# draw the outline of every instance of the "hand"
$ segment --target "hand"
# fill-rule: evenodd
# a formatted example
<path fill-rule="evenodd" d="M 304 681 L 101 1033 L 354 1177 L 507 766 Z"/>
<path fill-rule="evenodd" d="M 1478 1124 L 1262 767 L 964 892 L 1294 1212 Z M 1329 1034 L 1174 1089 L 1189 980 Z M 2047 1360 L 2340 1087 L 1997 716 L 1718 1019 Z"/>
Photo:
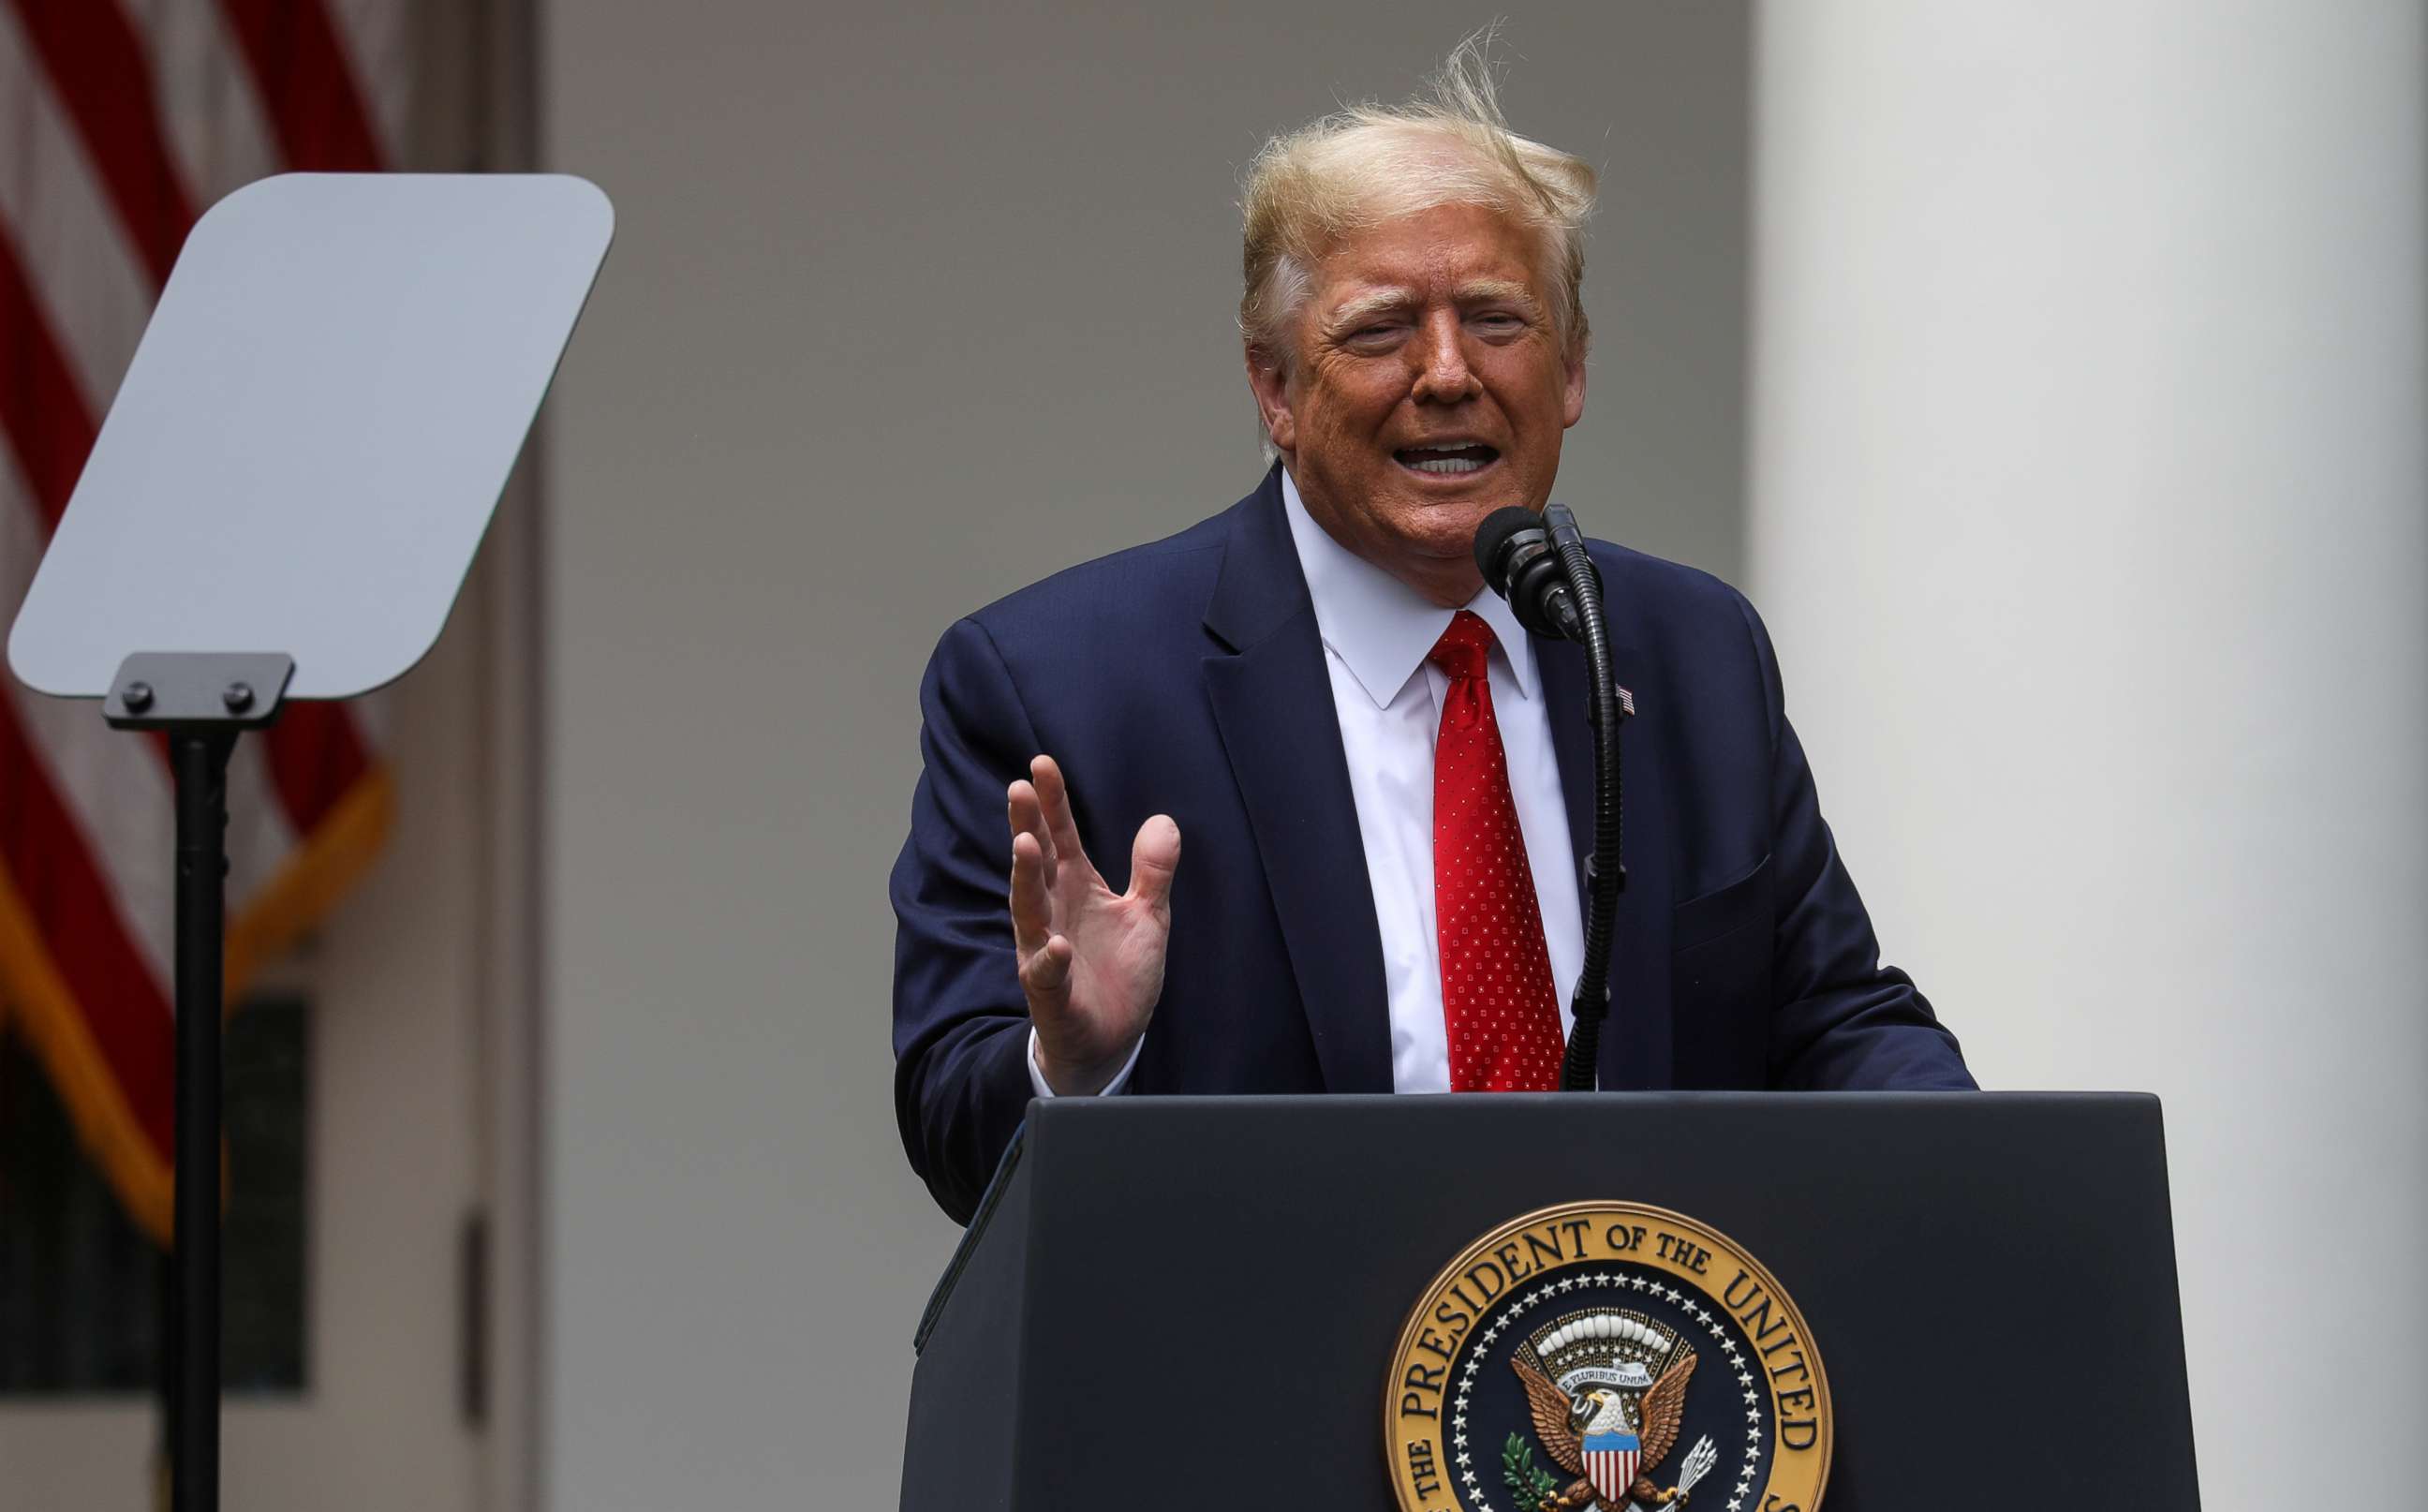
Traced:
<path fill-rule="evenodd" d="M 1130 892 L 1113 896 L 1084 852 L 1060 769 L 1051 758 L 1040 754 L 1030 764 L 1030 780 L 1013 781 L 1007 791 L 1013 856 L 1009 899 L 1018 971 L 1036 1034 L 1039 1069 L 1058 1094 L 1091 1094 L 1111 1082 L 1142 1035 L 1161 994 L 1171 918 L 1170 889 L 1180 853 L 1181 834 L 1169 815 L 1147 819 L 1134 841 Z"/>

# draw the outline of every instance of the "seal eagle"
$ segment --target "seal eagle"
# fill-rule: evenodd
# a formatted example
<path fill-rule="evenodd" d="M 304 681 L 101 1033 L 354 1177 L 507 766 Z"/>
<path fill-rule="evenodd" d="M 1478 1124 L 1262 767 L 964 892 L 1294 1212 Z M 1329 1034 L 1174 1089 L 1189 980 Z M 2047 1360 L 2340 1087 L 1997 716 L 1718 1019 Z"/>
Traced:
<path fill-rule="evenodd" d="M 1523 1356 L 1511 1360 L 1526 1390 L 1534 1427 L 1552 1461 L 1579 1479 L 1542 1504 L 1537 1512 L 1578 1512 L 1598 1504 L 1607 1507 L 1583 1471 L 1583 1446 L 1588 1433 L 1609 1428 L 1633 1427 L 1641 1439 L 1640 1470 L 1650 1471 L 1667 1455 L 1677 1438 L 1682 1416 L 1686 1387 L 1697 1359 L 1691 1352 L 1682 1355 L 1641 1395 L 1632 1411 L 1623 1393 L 1597 1387 L 1574 1399 Z M 1629 1489 L 1630 1500 L 1651 1507 L 1688 1501 L 1688 1493 L 1679 1488 L 1662 1489 L 1641 1475 Z"/>

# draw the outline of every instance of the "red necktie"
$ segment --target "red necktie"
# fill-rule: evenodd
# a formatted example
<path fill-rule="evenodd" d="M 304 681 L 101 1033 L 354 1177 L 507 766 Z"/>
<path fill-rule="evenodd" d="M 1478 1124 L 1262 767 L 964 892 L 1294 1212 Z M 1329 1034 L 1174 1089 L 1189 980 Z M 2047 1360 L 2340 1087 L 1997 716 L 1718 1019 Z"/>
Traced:
<path fill-rule="evenodd" d="M 1434 839 L 1437 940 L 1452 1091 L 1554 1091 L 1565 1048 L 1539 906 L 1510 785 L 1487 678 L 1487 657 L 1494 633 L 1478 616 L 1462 609 L 1429 655 L 1450 676 L 1435 748 Z"/>

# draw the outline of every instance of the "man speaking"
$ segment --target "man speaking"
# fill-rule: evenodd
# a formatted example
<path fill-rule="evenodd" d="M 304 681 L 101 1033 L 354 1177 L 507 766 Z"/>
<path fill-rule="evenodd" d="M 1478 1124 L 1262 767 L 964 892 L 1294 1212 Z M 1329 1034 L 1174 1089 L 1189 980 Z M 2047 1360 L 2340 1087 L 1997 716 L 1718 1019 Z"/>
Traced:
<path fill-rule="evenodd" d="M 1502 506 L 1544 507 L 1586 394 L 1582 244 L 1596 176 L 1585 163 L 1506 129 L 1480 46 L 1468 43 L 1416 104 L 1349 108 L 1267 144 L 1245 181 L 1243 331 L 1248 381 L 1276 463 L 1249 497 L 1176 536 L 1066 570 L 960 620 L 944 633 L 922 685 L 924 770 L 890 891 L 899 923 L 894 996 L 897 1113 L 910 1158 L 946 1211 L 966 1220 L 1032 1095 L 1553 1090 L 1583 945 L 1580 866 L 1593 841 L 1588 675 L 1581 647 L 1531 636 L 1482 580 L 1471 551 L 1479 524 Z M 1971 1088 L 1958 1046 L 1905 975 L 1880 965 L 1869 921 L 1821 817 L 1764 627 L 1743 597 L 1705 573 L 1595 542 L 1616 674 L 1637 708 L 1625 731 L 1627 885 L 1618 901 L 1600 1088 Z"/>

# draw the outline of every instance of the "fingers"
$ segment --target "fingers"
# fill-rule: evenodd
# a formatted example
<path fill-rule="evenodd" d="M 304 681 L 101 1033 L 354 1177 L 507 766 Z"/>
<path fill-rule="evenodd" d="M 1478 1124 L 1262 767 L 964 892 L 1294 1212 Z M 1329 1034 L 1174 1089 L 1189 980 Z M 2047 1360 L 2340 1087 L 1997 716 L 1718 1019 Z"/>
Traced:
<path fill-rule="evenodd" d="M 1029 781 L 1014 781 L 1007 790 L 1009 824 L 1015 838 L 1025 833 L 1036 839 L 1041 854 L 1044 885 L 1050 890 L 1058 883 L 1059 856 L 1050 828 L 1045 821 L 1039 793 Z"/>
<path fill-rule="evenodd" d="M 1077 859 L 1084 863 L 1085 852 L 1077 829 L 1065 780 L 1057 763 L 1049 756 L 1040 754 L 1031 761 L 1030 774 L 1054 849 L 1062 858 Z"/>
<path fill-rule="evenodd" d="M 1147 904 L 1160 913 L 1168 914 L 1170 891 L 1181 852 L 1181 835 L 1176 822 L 1167 815 L 1157 814 L 1145 821 L 1134 841 L 1130 896 Z"/>
<path fill-rule="evenodd" d="M 1014 931 L 1016 951 L 1023 961 L 1047 945 L 1052 926 L 1050 887 L 1038 836 L 1024 830 L 1012 836 L 1013 860 L 1009 894 L 1009 910 Z"/>

